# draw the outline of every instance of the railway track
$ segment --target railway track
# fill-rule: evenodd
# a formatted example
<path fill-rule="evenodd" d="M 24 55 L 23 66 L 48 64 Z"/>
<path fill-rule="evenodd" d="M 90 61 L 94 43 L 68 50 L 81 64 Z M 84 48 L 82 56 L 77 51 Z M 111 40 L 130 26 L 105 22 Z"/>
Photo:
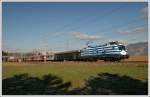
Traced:
<path fill-rule="evenodd" d="M 66 64 L 71 63 L 99 63 L 97 64 L 101 63 L 105 64 L 112 63 L 120 63 L 127 64 L 131 64 L 142 63 L 140 64 L 144 63 L 142 64 L 148 64 L 148 61 L 122 61 L 118 62 L 118 61 L 113 62 L 109 61 L 105 62 L 107 61 L 83 61 L 85 62 L 81 61 L 49 61 L 45 62 L 10 62 L 13 63 L 21 63 L 19 64 L 24 63 L 28 63 L 39 64 L 43 63 L 41 64 L 46 64 L 57 63 L 61 63 L 59 64 L 64 63 L 68 63 Z"/>

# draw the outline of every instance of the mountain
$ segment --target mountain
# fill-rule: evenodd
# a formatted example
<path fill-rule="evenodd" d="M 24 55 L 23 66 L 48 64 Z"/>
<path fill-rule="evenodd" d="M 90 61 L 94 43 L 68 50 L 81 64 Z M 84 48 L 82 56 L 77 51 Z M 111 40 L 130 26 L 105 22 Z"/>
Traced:
<path fill-rule="evenodd" d="M 148 42 L 138 42 L 140 43 L 136 43 L 127 45 L 127 49 L 129 54 L 132 55 L 148 55 Z"/>

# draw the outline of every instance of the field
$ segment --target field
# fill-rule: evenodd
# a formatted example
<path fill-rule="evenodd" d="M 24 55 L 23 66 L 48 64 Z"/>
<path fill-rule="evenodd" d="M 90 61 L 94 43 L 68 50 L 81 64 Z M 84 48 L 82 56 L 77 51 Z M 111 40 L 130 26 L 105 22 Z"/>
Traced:
<path fill-rule="evenodd" d="M 141 62 L 148 62 L 148 56 L 143 56 L 145 55 L 141 56 L 143 55 L 136 55 L 134 56 L 130 56 L 130 58 L 125 60 L 125 61 L 129 61 L 136 62 L 134 61 Z"/>
<path fill-rule="evenodd" d="M 80 87 L 80 88 L 85 86 L 86 81 L 92 78 L 92 76 L 96 78 L 97 74 L 102 74 L 107 73 L 112 75 L 112 76 L 116 74 L 121 78 L 121 77 L 126 76 L 131 78 L 135 80 L 139 80 L 142 82 L 143 82 L 147 81 L 148 77 L 148 63 L 146 62 L 134 62 L 136 63 L 132 62 L 57 62 L 39 63 L 17 63 L 9 62 L 11 63 L 6 62 L 8 63 L 3 63 L 2 68 L 2 73 L 3 79 L 6 79 L 14 76 L 15 75 L 27 73 L 29 76 L 36 77 L 42 79 L 42 76 L 49 74 L 55 75 L 56 76 L 60 78 L 65 82 L 71 82 L 71 89 L 76 88 Z"/>

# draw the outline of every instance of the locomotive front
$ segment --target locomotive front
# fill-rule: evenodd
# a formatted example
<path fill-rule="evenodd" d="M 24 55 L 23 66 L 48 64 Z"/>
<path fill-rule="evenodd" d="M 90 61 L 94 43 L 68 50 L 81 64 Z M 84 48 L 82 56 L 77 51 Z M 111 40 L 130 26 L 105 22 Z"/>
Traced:
<path fill-rule="evenodd" d="M 121 44 L 120 45 L 119 43 L 118 48 L 120 51 L 120 55 L 121 59 L 125 59 L 129 58 L 129 53 L 128 55 L 127 50 L 125 46 Z"/>

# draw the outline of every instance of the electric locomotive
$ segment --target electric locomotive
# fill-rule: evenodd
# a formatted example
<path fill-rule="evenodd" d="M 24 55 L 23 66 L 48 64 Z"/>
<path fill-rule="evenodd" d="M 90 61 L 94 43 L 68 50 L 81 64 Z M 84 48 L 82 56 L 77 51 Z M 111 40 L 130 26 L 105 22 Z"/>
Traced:
<path fill-rule="evenodd" d="M 100 59 L 106 61 L 120 61 L 120 60 L 129 58 L 129 53 L 128 55 L 126 47 L 122 44 L 120 44 L 120 43 L 116 41 L 117 42 L 109 42 L 108 44 L 93 46 L 89 46 L 85 48 L 84 47 L 81 51 L 81 58 L 84 60 L 96 60 Z"/>

